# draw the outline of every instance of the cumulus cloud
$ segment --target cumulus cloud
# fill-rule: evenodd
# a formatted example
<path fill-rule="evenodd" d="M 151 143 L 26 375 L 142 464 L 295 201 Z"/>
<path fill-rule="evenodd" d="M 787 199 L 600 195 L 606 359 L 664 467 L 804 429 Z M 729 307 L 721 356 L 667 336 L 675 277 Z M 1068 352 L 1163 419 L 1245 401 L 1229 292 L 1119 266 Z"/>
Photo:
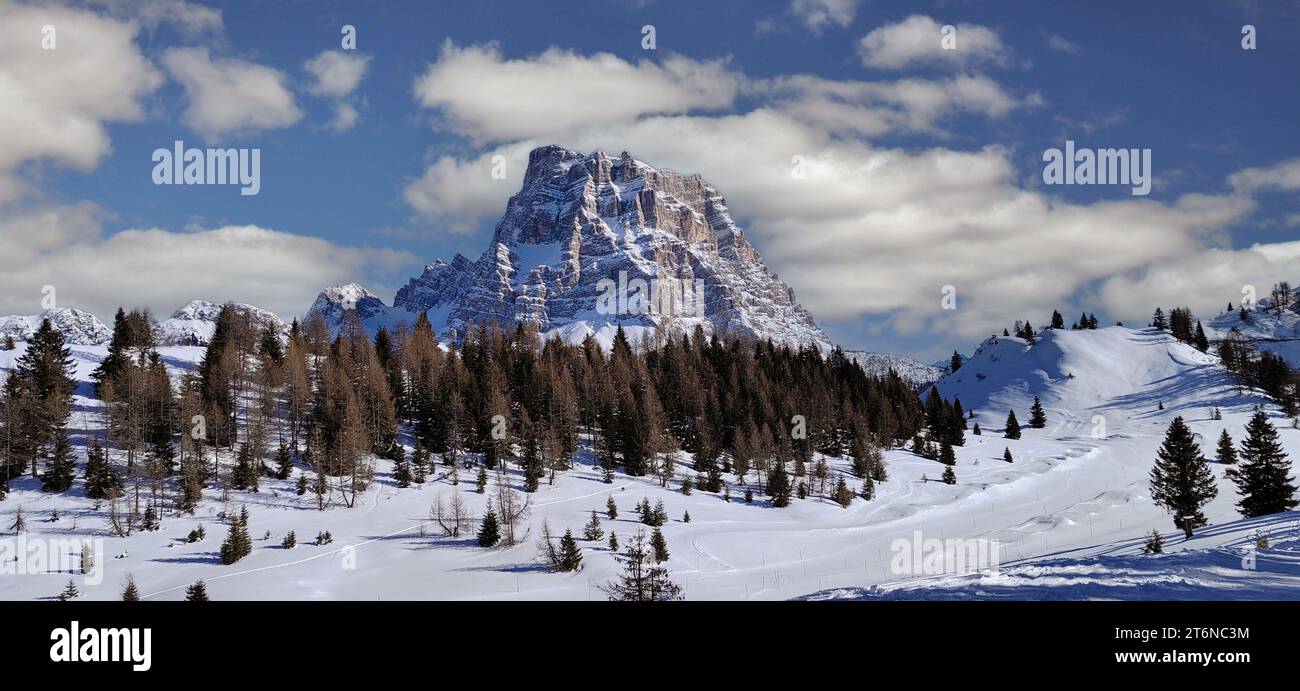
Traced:
<path fill-rule="evenodd" d="M 852 23 L 861 0 L 791 0 L 790 10 L 807 28 L 815 33 L 819 33 L 828 26 L 846 27 Z"/>
<path fill-rule="evenodd" d="M 11 201 L 31 190 L 31 184 L 15 170 L 26 161 L 47 161 L 85 171 L 92 170 L 111 149 L 105 123 L 138 121 L 144 117 L 143 101 L 161 85 L 163 79 L 133 44 L 138 28 L 131 23 L 98 16 L 91 12 L 58 6 L 39 8 L 11 3 L 0 3 L 0 124 L 0 204 Z M 43 50 L 40 41 L 45 25 L 54 28 L 55 50 Z"/>
<path fill-rule="evenodd" d="M 414 85 L 415 98 L 423 107 L 440 110 L 449 126 L 480 143 L 504 141 L 539 135 L 555 136 L 584 127 L 630 121 L 647 114 L 681 113 L 730 107 L 743 80 L 724 60 L 702 62 L 674 54 L 657 63 L 647 59 L 634 63 L 605 52 L 587 56 L 554 47 L 531 59 L 505 60 L 496 44 L 462 47 L 446 42 L 437 62 L 430 64 Z"/>
<path fill-rule="evenodd" d="M 262 65 L 233 58 L 213 58 L 207 48 L 172 48 L 163 53 L 161 60 L 165 68 L 185 89 L 188 105 L 183 117 L 186 125 L 209 141 L 228 133 L 281 128 L 296 124 L 303 116 L 287 86 L 284 74 L 278 70 Z"/>
<path fill-rule="evenodd" d="M 894 70 L 920 65 L 946 65 L 954 67 L 965 67 L 977 64 L 1004 64 L 1010 59 L 1010 50 L 1004 45 L 996 32 L 986 27 L 974 24 L 955 24 L 955 49 L 947 50 L 942 47 L 942 25 L 929 16 L 913 15 L 904 20 L 877 28 L 860 39 L 858 46 L 862 64 L 872 68 Z"/>
<path fill-rule="evenodd" d="M 313 76 L 313 82 L 307 86 L 308 92 L 317 96 L 339 99 L 350 95 L 358 86 L 364 77 L 370 58 L 350 51 L 328 50 L 320 53 L 306 62 L 303 67 Z"/>
<path fill-rule="evenodd" d="M 0 219 L 0 283 L 0 314 L 39 312 L 42 286 L 54 285 L 61 306 L 84 308 L 101 316 L 111 315 L 118 305 L 147 305 L 163 316 L 192 299 L 245 301 L 287 316 L 304 312 L 322 287 L 352 280 L 374 269 L 387 273 L 419 263 L 411 255 L 393 250 L 343 247 L 322 239 L 248 225 L 223 227 L 192 232 L 176 232 L 155 228 L 127 230 L 109 235 L 102 233 L 97 208 L 90 204 L 29 209 Z"/>
<path fill-rule="evenodd" d="M 192 37 L 208 34 L 220 34 L 224 27 L 221 10 L 184 0 L 93 0 L 93 4 L 104 7 L 110 14 L 116 17 L 134 19 L 151 31 L 165 25 L 174 27 L 184 35 Z"/>

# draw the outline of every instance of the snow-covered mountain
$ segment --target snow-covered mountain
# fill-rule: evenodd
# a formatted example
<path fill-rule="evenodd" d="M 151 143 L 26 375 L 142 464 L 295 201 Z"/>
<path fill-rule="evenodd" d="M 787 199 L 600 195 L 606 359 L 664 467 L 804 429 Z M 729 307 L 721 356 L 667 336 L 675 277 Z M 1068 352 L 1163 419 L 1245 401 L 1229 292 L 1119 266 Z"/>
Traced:
<path fill-rule="evenodd" d="M 1225 311 L 1203 323 L 1207 336 L 1214 343 L 1226 337 L 1235 329 L 1243 339 L 1255 345 L 1258 349 L 1272 352 L 1287 360 L 1292 367 L 1300 367 L 1300 302 L 1294 302 L 1279 311 L 1269 297 L 1261 297 L 1253 309 Z"/>
<path fill-rule="evenodd" d="M 308 320 L 319 314 L 324 321 L 333 331 L 344 323 L 348 312 L 353 311 L 362 322 L 372 322 L 383 321 L 393 310 L 381 299 L 356 282 L 328 288 L 320 293 L 304 317 Z"/>
<path fill-rule="evenodd" d="M 895 354 L 861 351 L 845 351 L 845 355 L 860 366 L 869 375 L 882 376 L 893 370 L 904 380 L 918 386 L 925 386 L 940 378 L 945 372 L 944 368 L 926 364 L 909 357 Z"/>
<path fill-rule="evenodd" d="M 216 320 L 224 304 L 201 300 L 193 300 L 174 312 L 172 316 L 159 324 L 159 343 L 166 345 L 207 345 L 215 330 Z M 287 337 L 290 325 L 272 312 L 245 303 L 231 303 L 236 310 L 250 315 L 260 324 L 272 324 L 282 336 Z"/>
<path fill-rule="evenodd" d="M 52 326 L 63 334 L 67 343 L 79 345 L 96 345 L 107 343 L 111 336 L 111 330 L 93 314 L 73 308 L 56 308 L 34 315 L 0 317 L 0 340 L 10 336 L 16 341 L 27 341 L 40 325 L 43 319 L 49 319 Z"/>
<path fill-rule="evenodd" d="M 476 261 L 457 254 L 451 262 L 435 261 L 397 292 L 392 309 L 382 309 L 362 287 L 347 286 L 327 291 L 317 300 L 318 312 L 336 329 L 350 300 L 370 313 L 361 317 L 371 329 L 427 313 L 436 330 L 463 334 L 468 326 L 482 322 L 535 324 L 541 333 L 579 340 L 589 334 L 606 341 L 620 324 L 633 335 L 652 329 L 690 330 L 699 324 L 707 333 L 722 332 L 790 344 L 829 347 L 829 339 L 797 301 L 792 290 L 770 271 L 736 224 L 720 192 L 698 176 L 657 169 L 624 153 L 616 158 L 599 151 L 586 155 L 554 145 L 532 150 L 521 189 L 509 201 L 488 248 Z"/>

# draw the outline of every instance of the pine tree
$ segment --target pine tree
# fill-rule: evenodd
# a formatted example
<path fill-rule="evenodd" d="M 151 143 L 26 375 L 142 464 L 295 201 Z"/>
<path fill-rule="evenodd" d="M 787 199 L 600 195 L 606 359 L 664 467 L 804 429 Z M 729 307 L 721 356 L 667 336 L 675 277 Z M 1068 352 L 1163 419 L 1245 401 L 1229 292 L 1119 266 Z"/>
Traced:
<path fill-rule="evenodd" d="M 939 461 L 944 464 L 951 467 L 956 463 L 955 453 L 951 445 L 945 440 L 940 447 Z"/>
<path fill-rule="evenodd" d="M 1158 307 L 1154 310 L 1151 326 L 1161 330 L 1167 330 L 1167 323 L 1162 309 Z"/>
<path fill-rule="evenodd" d="M 121 482 L 108 463 L 106 453 L 97 441 L 93 441 L 87 451 L 87 462 L 85 470 L 85 483 L 87 496 L 93 499 L 111 499 L 121 494 Z"/>
<path fill-rule="evenodd" d="M 245 506 L 241 511 L 241 515 L 231 521 L 228 534 L 220 549 L 220 558 L 222 563 L 226 565 L 232 565 L 252 552 L 251 539 L 248 532 L 248 512 Z"/>
<path fill-rule="evenodd" d="M 1035 395 L 1033 404 L 1031 407 L 1031 413 L 1029 423 L 1030 427 L 1038 429 L 1042 429 L 1045 425 L 1046 419 L 1045 413 L 1038 397 Z"/>
<path fill-rule="evenodd" d="M 950 372 L 953 373 L 957 372 L 962 366 L 962 359 L 959 353 L 955 349 L 950 359 Z"/>
<path fill-rule="evenodd" d="M 595 510 L 591 511 L 591 519 L 584 528 L 584 539 L 591 541 L 599 540 L 603 538 L 604 533 Z"/>
<path fill-rule="evenodd" d="M 838 479 L 834 494 L 835 501 L 844 507 L 848 507 L 852 504 L 853 495 L 846 482 L 842 474 Z"/>
<path fill-rule="evenodd" d="M 250 443 L 241 444 L 236 456 L 236 464 L 232 472 L 232 486 L 236 489 L 258 492 L 259 476 L 253 456 L 253 449 Z"/>
<path fill-rule="evenodd" d="M 609 538 L 608 544 L 608 548 L 612 551 L 617 551 L 619 548 L 619 544 L 616 533 L 611 532 Z"/>
<path fill-rule="evenodd" d="M 1237 452 L 1233 441 L 1226 429 L 1222 431 L 1218 441 L 1216 452 L 1216 461 L 1221 464 L 1232 465 L 1237 463 Z"/>
<path fill-rule="evenodd" d="M 304 496 L 308 489 L 308 482 L 306 474 L 302 473 L 298 477 L 295 491 L 298 496 Z"/>
<path fill-rule="evenodd" d="M 1004 452 L 1003 459 L 1005 462 L 1012 463 L 1013 459 L 1012 453 L 1010 452 L 1009 447 L 1004 448 Z"/>
<path fill-rule="evenodd" d="M 394 479 L 398 488 L 406 488 L 410 487 L 412 480 L 412 474 L 410 465 L 404 457 L 404 453 L 400 452 L 400 446 L 398 453 L 402 454 L 403 458 L 395 462 L 394 469 Z"/>
<path fill-rule="evenodd" d="M 488 479 L 486 468 L 480 465 L 476 479 L 476 492 L 479 494 L 484 494 L 486 490 Z"/>
<path fill-rule="evenodd" d="M 782 461 L 777 460 L 768 476 L 767 493 L 771 498 L 773 507 L 781 508 L 789 505 L 791 497 L 791 487 L 789 478 L 786 472 Z"/>
<path fill-rule="evenodd" d="M 490 503 L 482 521 L 480 529 L 477 534 L 477 538 L 478 544 L 482 547 L 491 547 L 497 544 L 500 540 L 500 533 L 497 515 Z"/>
<path fill-rule="evenodd" d="M 670 601 L 682 599 L 681 587 L 669 580 L 667 569 L 648 565 L 649 557 L 646 550 L 644 533 L 639 531 L 629 544 L 621 558 L 624 565 L 624 572 L 620 577 L 600 587 L 612 601 Z"/>
<path fill-rule="evenodd" d="M 1237 505 L 1241 514 L 1248 518 L 1272 514 L 1292 509 L 1296 506 L 1294 478 L 1289 476 L 1291 464 L 1278 438 L 1277 431 L 1269 421 L 1266 413 L 1261 410 L 1255 413 L 1246 428 L 1247 436 L 1243 441 L 1240 456 L 1241 461 L 1235 478 L 1241 498 Z"/>
<path fill-rule="evenodd" d="M 128 573 L 121 597 L 123 602 L 130 602 L 139 601 L 140 597 L 140 593 L 132 575 Z"/>
<path fill-rule="evenodd" d="M 689 510 L 685 510 L 683 515 L 682 522 L 685 523 L 691 523 L 691 518 L 689 512 Z"/>
<path fill-rule="evenodd" d="M 1196 330 L 1193 343 L 1197 349 L 1203 352 L 1208 352 L 1210 344 L 1199 319 L 1196 324 Z"/>
<path fill-rule="evenodd" d="M 296 546 L 296 536 L 294 531 L 290 530 L 284 538 L 281 545 L 283 549 L 294 549 Z"/>
<path fill-rule="evenodd" d="M 66 429 L 60 427 L 54 431 L 54 440 L 46 459 L 45 471 L 42 476 L 42 490 L 48 492 L 60 492 L 65 491 L 71 487 L 75 476 L 75 461 L 72 454 L 71 444 Z"/>
<path fill-rule="evenodd" d="M 276 477 L 281 480 L 288 479 L 292 471 L 293 465 L 292 457 L 288 448 L 284 443 L 280 443 L 277 453 L 277 464 Z"/>
<path fill-rule="evenodd" d="M 59 595 L 58 598 L 61 601 L 71 600 L 77 598 L 80 594 L 73 579 L 69 579 L 65 588 Z"/>
<path fill-rule="evenodd" d="M 559 568 L 563 571 L 575 571 L 579 569 L 582 559 L 581 551 L 571 533 L 571 530 L 567 529 L 560 541 L 560 555 Z"/>
<path fill-rule="evenodd" d="M 982 436 L 982 431 L 978 423 L 974 423 L 972 430 L 972 434 L 976 436 Z"/>
<path fill-rule="evenodd" d="M 655 527 L 651 537 L 650 543 L 655 563 L 661 563 L 669 559 L 669 553 L 666 541 L 660 529 Z"/>
<path fill-rule="evenodd" d="M 612 496 L 607 498 L 606 507 L 606 514 L 609 520 L 614 520 L 617 518 L 618 514 L 617 504 Z"/>
<path fill-rule="evenodd" d="M 1164 442 L 1157 453 L 1157 460 L 1150 474 L 1150 488 L 1153 501 L 1173 515 L 1175 526 L 1183 530 L 1187 538 L 1192 537 L 1194 529 L 1207 524 L 1201 508 L 1218 494 L 1213 474 L 1191 432 L 1181 417 L 1175 417 L 1167 431 Z"/>
<path fill-rule="evenodd" d="M 203 580 L 199 580 L 187 587 L 185 600 L 193 602 L 204 602 L 209 600 L 205 584 Z"/>
<path fill-rule="evenodd" d="M 1021 439 L 1021 434 L 1020 427 L 1015 415 L 1014 410 L 1010 410 L 1006 421 L 1004 437 L 1008 439 Z"/>
<path fill-rule="evenodd" d="M 1048 328 L 1057 329 L 1064 329 L 1064 324 L 1063 317 L 1058 311 L 1054 310 L 1051 318 L 1050 327 Z"/>
<path fill-rule="evenodd" d="M 865 500 L 869 501 L 874 498 L 875 492 L 874 481 L 870 478 L 866 478 L 863 482 L 860 496 Z"/>

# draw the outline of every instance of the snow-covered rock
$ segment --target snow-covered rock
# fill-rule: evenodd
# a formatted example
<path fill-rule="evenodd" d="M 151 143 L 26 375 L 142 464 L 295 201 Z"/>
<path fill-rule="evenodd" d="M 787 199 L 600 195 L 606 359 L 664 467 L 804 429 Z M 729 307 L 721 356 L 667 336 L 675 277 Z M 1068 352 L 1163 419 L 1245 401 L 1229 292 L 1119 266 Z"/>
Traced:
<path fill-rule="evenodd" d="M 160 343 L 166 345 L 206 345 L 214 334 L 217 318 L 224 304 L 201 300 L 194 300 L 179 309 L 170 317 L 159 324 Z M 270 324 L 283 336 L 287 337 L 290 325 L 274 313 L 254 306 L 242 303 L 232 303 L 232 307 L 243 313 L 250 314 L 256 322 L 263 325 Z"/>
<path fill-rule="evenodd" d="M 368 301 L 367 327 L 426 312 L 437 331 L 464 334 L 467 327 L 483 322 L 502 324 L 532 323 L 542 332 L 570 338 L 578 334 L 612 334 L 616 327 L 689 331 L 698 325 L 706 331 L 828 348 L 830 340 L 796 301 L 792 290 L 770 271 L 736 224 L 720 192 L 699 177 L 655 168 L 626 154 L 614 158 L 600 151 L 586 155 L 552 145 L 531 151 L 521 191 L 510 199 L 487 250 L 475 261 L 458 254 L 451 262 L 435 261 L 397 292 L 391 313 Z M 345 309 L 333 309 L 347 301 L 323 296 L 317 302 L 329 326 L 337 329 Z M 365 290 L 349 285 L 348 297 Z M 663 298 L 670 294 L 677 299 L 673 307 Z M 659 301 L 638 299 L 653 294 Z"/>
<path fill-rule="evenodd" d="M 34 315 L 0 317 L 0 339 L 11 337 L 16 341 L 27 341 L 40 326 L 43 319 L 49 319 L 53 327 L 64 335 L 65 341 L 70 344 L 83 345 L 97 345 L 107 343 L 111 336 L 111 331 L 97 316 L 81 310 L 70 308 L 56 308 Z"/>
<path fill-rule="evenodd" d="M 377 318 L 382 319 L 392 310 L 384 301 L 357 283 L 351 283 L 328 288 L 320 293 L 304 318 L 311 319 L 316 315 L 320 315 L 328 327 L 336 331 L 344 323 L 348 312 L 354 312 L 362 322 L 374 322 Z"/>
<path fill-rule="evenodd" d="M 878 377 L 886 375 L 891 369 L 902 379 L 918 386 L 924 386 L 932 383 L 944 375 L 944 368 L 926 364 L 909 357 L 896 354 L 861 351 L 845 351 L 845 356 L 858 364 L 867 374 Z"/>

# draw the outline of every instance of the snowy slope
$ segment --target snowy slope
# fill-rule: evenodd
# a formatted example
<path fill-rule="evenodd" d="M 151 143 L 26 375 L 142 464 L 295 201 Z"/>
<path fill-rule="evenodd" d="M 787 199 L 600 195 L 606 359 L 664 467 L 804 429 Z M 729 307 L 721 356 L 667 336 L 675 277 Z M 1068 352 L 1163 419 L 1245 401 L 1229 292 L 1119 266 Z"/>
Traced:
<path fill-rule="evenodd" d="M 159 342 L 168 345 L 206 345 L 215 331 L 217 318 L 224 304 L 201 300 L 194 300 L 179 309 L 170 317 L 159 324 L 160 334 Z M 272 312 L 245 303 L 231 303 L 238 312 L 250 315 L 260 324 L 273 326 L 282 337 L 287 337 L 291 325 Z"/>
<path fill-rule="evenodd" d="M 1270 298 L 1260 298 L 1254 309 L 1226 311 L 1203 323 L 1208 338 L 1214 343 L 1226 337 L 1235 330 L 1243 339 L 1259 349 L 1275 353 L 1286 360 L 1294 368 L 1300 367 L 1300 311 L 1300 303 L 1294 303 L 1284 309 L 1276 310 Z"/>
<path fill-rule="evenodd" d="M 874 376 L 883 376 L 892 370 L 905 380 L 919 386 L 931 384 L 944 374 L 944 368 L 926 364 L 909 357 L 895 354 L 861 351 L 845 351 L 846 357 L 855 362 L 867 373 Z"/>
<path fill-rule="evenodd" d="M 396 488 L 388 462 L 379 461 L 377 481 L 351 509 L 336 504 L 321 513 L 287 481 L 264 479 L 259 493 L 233 492 L 228 503 L 210 489 L 196 517 L 165 516 L 162 531 L 107 538 L 104 508 L 76 495 L 44 495 L 32 478 L 16 479 L 12 496 L 0 504 L 0 524 L 7 526 L 19 504 L 28 516 L 31 537 L 103 537 L 105 576 L 102 586 L 80 586 L 88 599 L 115 599 L 125 574 L 132 573 L 147 599 L 180 600 L 187 584 L 203 577 L 214 599 L 602 599 L 599 587 L 620 568 L 604 543 L 583 541 L 583 570 L 567 574 L 546 572 L 536 562 L 536 537 L 544 520 L 556 531 L 580 529 L 611 495 L 620 507 L 619 519 L 603 523 L 625 543 L 638 526 L 630 511 L 641 498 L 663 499 L 672 520 L 663 528 L 672 555 L 666 565 L 689 599 L 786 599 L 828 593 L 862 594 L 875 585 L 904 597 L 929 595 L 899 590 L 912 577 L 893 565 L 894 540 L 911 537 L 998 541 L 1005 572 L 1023 591 L 983 584 L 991 597 L 1110 597 L 1097 581 L 1175 584 L 1151 596 L 1176 596 L 1176 584 L 1234 583 L 1255 597 L 1289 597 L 1285 568 L 1260 557 L 1260 572 L 1282 574 L 1257 580 L 1231 571 L 1238 537 L 1251 527 L 1238 524 L 1233 487 L 1216 467 L 1221 495 L 1205 508 L 1210 522 L 1188 546 L 1209 548 L 1208 556 L 1170 554 L 1156 561 L 1132 554 L 1132 548 L 1152 527 L 1171 534 L 1173 521 L 1150 501 L 1146 475 L 1171 417 L 1182 414 L 1207 447 L 1223 428 L 1238 438 L 1259 398 L 1238 390 L 1213 359 L 1151 330 L 1115 329 L 1047 333 L 1031 348 L 1013 338 L 984 344 L 959 371 L 937 383 L 944 395 L 959 395 L 985 430 L 957 450 L 956 485 L 937 482 L 943 466 L 897 448 L 886 453 L 889 476 L 871 502 L 855 499 L 847 509 L 819 496 L 774 510 L 761 497 L 747 505 L 730 475 L 731 502 L 698 489 L 688 497 L 649 478 L 616 477 L 604 485 L 588 448 L 580 449 L 576 468 L 533 494 L 528 538 L 513 548 L 480 549 L 467 537 L 443 538 L 427 517 L 434 497 L 458 494 L 481 515 L 488 497 L 474 493 L 470 470 L 453 487 L 443 468 L 422 487 Z M 217 514 L 243 505 L 250 509 L 253 554 L 233 566 L 221 566 L 215 554 L 225 533 Z M 0 580 L 0 599 L 50 598 L 61 590 L 69 574 L 44 573 Z M 1013 441 L 998 434 L 1009 406 L 1026 422 L 1033 394 L 1042 395 L 1049 425 Z M 72 423 L 80 446 L 80 430 L 98 425 L 97 404 L 83 383 Z M 162 353 L 177 373 L 201 358 L 201 349 L 168 347 Z M 103 347 L 73 348 L 83 382 L 105 351 Z M 1300 430 L 1275 417 L 1283 441 L 1294 455 L 1300 452 Z M 182 537 L 201 522 L 210 535 L 203 543 L 186 544 Z M 335 543 L 321 548 L 306 543 L 321 529 L 333 532 Z M 301 546 L 283 551 L 278 542 L 292 528 Z M 0 353 L 0 368 L 10 367 L 19 350 Z M 834 472 L 847 472 L 848 459 L 830 459 Z M 1062 584 L 1053 596 L 1039 586 L 1049 581 Z M 1208 406 L 1221 408 L 1223 420 L 1209 420 Z M 1014 452 L 1014 464 L 1001 461 L 1004 447 Z"/>

